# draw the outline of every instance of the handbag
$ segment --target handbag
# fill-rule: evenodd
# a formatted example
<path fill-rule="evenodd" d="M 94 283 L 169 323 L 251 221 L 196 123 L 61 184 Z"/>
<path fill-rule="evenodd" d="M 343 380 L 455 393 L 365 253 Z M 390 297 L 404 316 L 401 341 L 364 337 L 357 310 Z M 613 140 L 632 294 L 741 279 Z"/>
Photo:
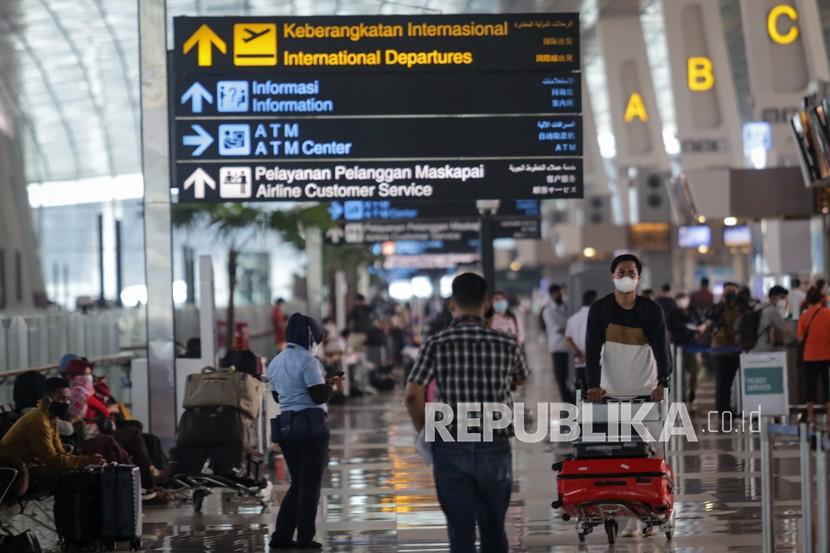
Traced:
<path fill-rule="evenodd" d="M 246 373 L 238 372 L 234 369 L 215 369 L 211 367 L 205 367 L 200 374 L 194 374 L 189 376 L 186 384 L 183 404 L 184 408 L 209 407 L 231 407 L 241 411 L 251 418 L 256 419 L 259 414 L 266 383 Z"/>

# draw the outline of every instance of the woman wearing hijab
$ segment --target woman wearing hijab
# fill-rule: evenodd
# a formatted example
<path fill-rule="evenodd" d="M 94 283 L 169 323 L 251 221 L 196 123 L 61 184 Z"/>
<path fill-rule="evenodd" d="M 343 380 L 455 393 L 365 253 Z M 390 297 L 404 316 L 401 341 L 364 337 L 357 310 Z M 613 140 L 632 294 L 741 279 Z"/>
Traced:
<path fill-rule="evenodd" d="M 296 312 L 289 318 L 286 328 L 286 347 L 268 365 L 268 378 L 275 400 L 280 403 L 281 413 L 272 426 L 273 440 L 279 444 L 289 471 L 291 484 L 281 504 L 270 543 L 271 548 L 321 549 L 323 545 L 313 540 L 316 532 L 315 521 L 324 471 L 328 461 L 329 430 L 326 423 L 328 399 L 342 387 L 342 378 L 338 376 L 325 380 L 322 364 L 314 355 L 317 346 L 323 342 L 325 331 L 316 320 Z"/>

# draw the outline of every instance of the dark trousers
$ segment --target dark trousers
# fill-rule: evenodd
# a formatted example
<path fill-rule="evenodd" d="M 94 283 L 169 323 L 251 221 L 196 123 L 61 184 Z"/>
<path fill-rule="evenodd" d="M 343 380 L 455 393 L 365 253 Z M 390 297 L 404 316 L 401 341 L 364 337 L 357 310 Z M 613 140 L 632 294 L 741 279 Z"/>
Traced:
<path fill-rule="evenodd" d="M 563 402 L 570 403 L 575 403 L 575 394 L 571 389 L 568 382 L 569 368 L 569 352 L 554 352 L 552 355 L 554 374 L 560 393 L 560 397 Z"/>
<path fill-rule="evenodd" d="M 509 438 L 495 435 L 493 442 L 471 443 L 451 443 L 435 442 L 433 452 L 434 476 L 439 502 L 446 517 L 451 553 L 475 553 L 476 523 L 479 529 L 482 553 L 507 553 L 509 549 L 505 528 L 505 518 L 512 490 L 512 459 Z"/>
<path fill-rule="evenodd" d="M 819 378 L 822 382 L 822 388 L 824 401 L 830 403 L 830 386 L 828 380 L 828 367 L 830 367 L 830 361 L 805 361 L 804 366 L 807 376 L 807 396 L 808 402 L 813 403 L 817 402 L 819 387 Z"/>
<path fill-rule="evenodd" d="M 740 365 L 740 359 L 738 354 L 716 354 L 711 357 L 716 379 L 716 411 L 723 413 L 731 410 L 731 405 L 732 387 L 735 377 Z"/>
<path fill-rule="evenodd" d="M 272 542 L 279 544 L 286 544 L 292 541 L 296 529 L 298 544 L 309 544 L 313 539 L 316 532 L 315 520 L 320 496 L 323 476 L 328 460 L 329 433 L 327 428 L 323 436 L 315 437 L 294 437 L 279 442 L 290 476 L 290 487 L 282 501 L 277 517 L 275 530 L 272 536 Z"/>

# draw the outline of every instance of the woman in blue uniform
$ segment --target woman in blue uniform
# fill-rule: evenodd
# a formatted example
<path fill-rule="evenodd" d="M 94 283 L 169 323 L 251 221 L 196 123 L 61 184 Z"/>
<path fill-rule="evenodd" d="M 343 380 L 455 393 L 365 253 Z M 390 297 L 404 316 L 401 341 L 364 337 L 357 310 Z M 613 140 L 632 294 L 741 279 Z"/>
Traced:
<path fill-rule="evenodd" d="M 314 355 L 317 346 L 322 343 L 325 331 L 316 320 L 296 312 L 289 318 L 286 328 L 286 347 L 268 365 L 268 377 L 274 399 L 280 403 L 281 413 L 272 426 L 273 440 L 279 444 L 289 471 L 291 484 L 281 504 L 270 543 L 270 548 L 290 548 L 321 549 L 323 545 L 313 540 L 316 532 L 315 521 L 324 471 L 328 461 L 329 430 L 327 424 L 327 401 L 343 384 L 340 376 L 325 380 L 322 364 Z"/>

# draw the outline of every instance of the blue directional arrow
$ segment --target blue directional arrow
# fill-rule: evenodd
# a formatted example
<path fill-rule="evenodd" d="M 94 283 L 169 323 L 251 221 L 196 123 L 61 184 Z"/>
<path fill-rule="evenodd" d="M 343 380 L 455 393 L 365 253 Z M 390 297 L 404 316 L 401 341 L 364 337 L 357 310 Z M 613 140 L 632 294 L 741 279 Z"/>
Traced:
<path fill-rule="evenodd" d="M 183 145 L 188 146 L 197 146 L 192 152 L 192 156 L 199 156 L 214 142 L 213 138 L 204 128 L 197 124 L 193 124 L 191 128 L 197 134 L 193 135 L 187 135 L 183 137 Z"/>
<path fill-rule="evenodd" d="M 193 113 L 202 113 L 203 107 L 203 100 L 209 104 L 213 102 L 213 96 L 200 82 L 194 82 L 185 92 L 181 97 L 181 103 L 184 104 L 190 101 L 191 103 Z"/>
<path fill-rule="evenodd" d="M 328 210 L 330 215 L 331 219 L 335 221 L 339 219 L 343 215 L 344 211 L 341 203 L 336 201 L 331 203 Z"/>

